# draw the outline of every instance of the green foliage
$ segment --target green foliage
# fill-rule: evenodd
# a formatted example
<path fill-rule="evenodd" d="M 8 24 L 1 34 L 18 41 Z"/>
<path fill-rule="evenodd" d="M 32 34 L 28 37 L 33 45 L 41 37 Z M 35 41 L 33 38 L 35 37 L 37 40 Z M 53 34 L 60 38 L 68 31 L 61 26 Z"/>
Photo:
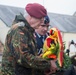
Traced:
<path fill-rule="evenodd" d="M 56 62 L 57 66 L 60 70 L 62 69 L 65 70 L 70 67 L 71 63 L 71 60 L 69 56 L 64 53 L 63 63 L 63 67 L 61 69 L 58 62 L 59 61 Z"/>

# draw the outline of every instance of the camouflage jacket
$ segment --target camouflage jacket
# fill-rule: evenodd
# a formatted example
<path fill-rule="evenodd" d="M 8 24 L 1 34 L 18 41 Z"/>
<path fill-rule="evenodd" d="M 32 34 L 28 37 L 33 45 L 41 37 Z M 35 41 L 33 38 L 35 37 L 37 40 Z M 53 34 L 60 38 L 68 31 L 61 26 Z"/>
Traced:
<path fill-rule="evenodd" d="M 26 21 L 22 15 L 19 16 L 15 18 L 17 23 L 13 26 L 18 25 L 18 27 L 14 27 L 12 26 L 10 30 L 9 30 L 7 35 L 6 40 L 5 46 L 2 59 L 2 72 L 3 74 L 1 75 L 44 75 L 42 74 L 35 74 L 36 70 L 40 70 L 43 71 L 50 68 L 50 62 L 44 59 L 41 59 L 43 58 L 37 56 L 37 51 L 35 38 L 33 34 L 34 33 L 34 29 L 30 27 L 30 26 L 27 21 Z"/>

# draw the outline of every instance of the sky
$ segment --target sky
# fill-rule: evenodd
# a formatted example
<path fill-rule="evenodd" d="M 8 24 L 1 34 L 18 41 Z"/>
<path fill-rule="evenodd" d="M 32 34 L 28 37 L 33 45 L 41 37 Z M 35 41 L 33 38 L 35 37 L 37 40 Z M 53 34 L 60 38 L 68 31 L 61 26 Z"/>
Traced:
<path fill-rule="evenodd" d="M 69 15 L 73 15 L 76 11 L 76 0 L 0 0 L 0 5 L 5 5 L 12 6 L 25 8 L 25 6 L 29 3 L 39 3 L 43 5 L 47 10 L 48 12 L 53 13 L 64 14 Z"/>

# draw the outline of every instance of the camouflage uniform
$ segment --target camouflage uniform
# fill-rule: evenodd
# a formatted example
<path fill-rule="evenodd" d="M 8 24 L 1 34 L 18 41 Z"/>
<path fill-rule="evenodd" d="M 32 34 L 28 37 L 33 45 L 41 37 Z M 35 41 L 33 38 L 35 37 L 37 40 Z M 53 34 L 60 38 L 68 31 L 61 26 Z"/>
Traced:
<path fill-rule="evenodd" d="M 36 43 L 33 33 L 34 33 L 34 29 L 30 27 L 30 26 L 23 16 L 24 15 L 19 15 L 21 16 L 16 16 L 16 19 L 15 19 L 17 23 L 16 22 L 16 26 L 18 23 L 18 27 L 14 28 L 11 28 L 8 33 L 6 39 L 5 47 L 4 50 L 2 60 L 2 72 L 3 74 L 1 75 L 44 75 L 42 74 L 43 72 L 43 71 L 50 68 L 50 62 L 41 58 L 37 56 L 37 52 Z"/>

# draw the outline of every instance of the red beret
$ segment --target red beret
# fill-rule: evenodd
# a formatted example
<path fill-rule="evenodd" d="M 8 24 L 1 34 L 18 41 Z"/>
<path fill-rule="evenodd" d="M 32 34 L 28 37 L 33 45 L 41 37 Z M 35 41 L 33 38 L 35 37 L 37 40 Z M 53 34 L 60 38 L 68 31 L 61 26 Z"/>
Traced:
<path fill-rule="evenodd" d="M 32 16 L 36 18 L 41 18 L 46 16 L 47 14 L 47 12 L 45 8 L 43 8 L 45 7 L 37 3 L 30 3 L 28 4 L 27 4 L 25 8 L 27 12 L 30 16 Z"/>

